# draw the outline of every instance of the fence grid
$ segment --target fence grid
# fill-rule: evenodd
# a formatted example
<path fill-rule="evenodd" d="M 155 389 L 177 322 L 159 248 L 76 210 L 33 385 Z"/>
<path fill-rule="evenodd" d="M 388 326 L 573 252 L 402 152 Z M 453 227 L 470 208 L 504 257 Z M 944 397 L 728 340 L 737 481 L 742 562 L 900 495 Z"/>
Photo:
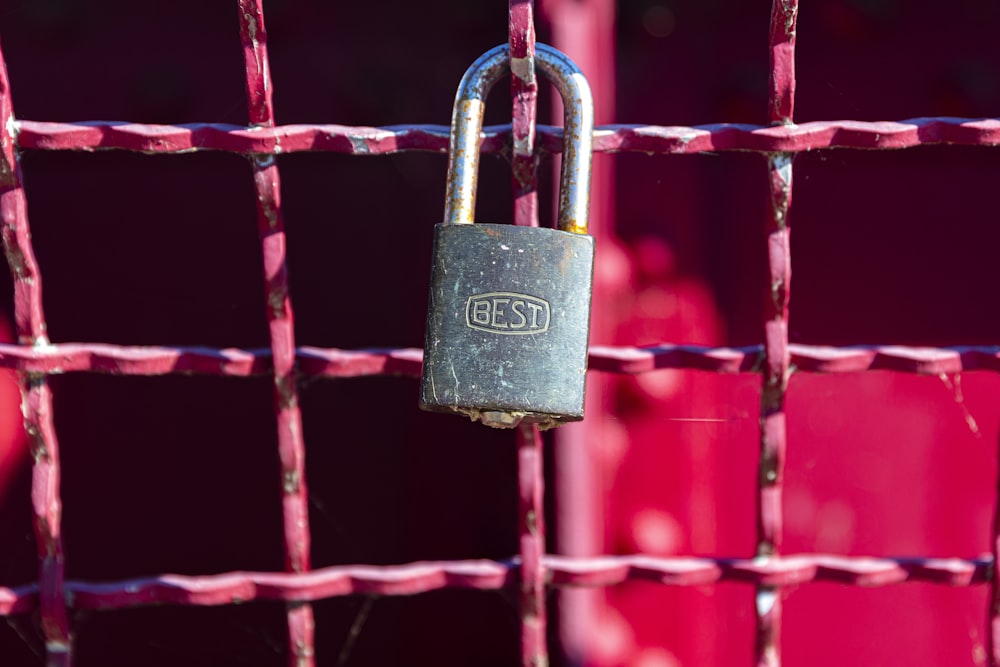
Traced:
<path fill-rule="evenodd" d="M 782 588 L 817 581 L 873 587 L 915 581 L 956 586 L 990 585 L 993 596 L 988 615 L 992 665 L 1000 663 L 1000 577 L 994 567 L 1000 543 L 1000 521 L 993 529 L 993 557 L 979 559 L 877 558 L 823 554 L 785 554 L 782 549 L 782 480 L 786 446 L 784 401 L 791 373 L 855 373 L 876 370 L 935 375 L 974 371 L 1000 372 L 1000 347 L 980 346 L 937 348 L 894 346 L 827 347 L 791 344 L 788 337 L 791 256 L 789 238 L 794 154 L 819 149 L 899 149 L 932 144 L 1000 146 L 1000 119 L 919 118 L 894 122 L 824 121 L 793 123 L 797 0 L 775 0 L 770 18 L 769 125 L 719 124 L 694 127 L 611 125 L 595 129 L 594 151 L 609 153 L 634 151 L 657 155 L 748 150 L 766 157 L 771 192 L 766 233 L 769 272 L 763 344 L 740 349 L 663 345 L 645 348 L 592 346 L 591 371 L 636 374 L 667 368 L 762 375 L 757 554 L 749 558 L 617 556 L 578 558 L 547 555 L 543 499 L 542 441 L 534 426 L 518 432 L 520 553 L 506 561 L 462 560 L 381 566 L 360 564 L 311 570 L 305 450 L 296 382 L 303 377 L 419 376 L 422 351 L 412 348 L 355 350 L 296 346 L 293 308 L 287 277 L 278 154 L 307 151 L 380 156 L 403 151 L 447 152 L 449 127 L 437 125 L 360 127 L 325 124 L 275 125 L 262 0 L 238 0 L 238 25 L 244 58 L 249 125 L 201 124 L 174 125 L 16 120 L 5 62 L 0 54 L 0 228 L 14 284 L 14 311 L 18 343 L 0 345 L 0 367 L 19 371 L 26 427 L 33 454 L 32 495 L 39 577 L 33 585 L 0 589 L 0 616 L 38 612 L 50 666 L 70 666 L 74 654 L 69 610 L 110 610 L 157 604 L 214 606 L 262 599 L 286 603 L 290 665 L 315 665 L 313 601 L 352 594 L 411 595 L 438 589 L 519 590 L 523 665 L 547 665 L 545 594 L 553 586 L 610 586 L 639 579 L 677 587 L 739 581 L 757 588 L 757 666 L 779 666 Z M 285 572 L 234 572 L 201 576 L 162 575 L 143 579 L 97 583 L 67 580 L 61 535 L 60 462 L 48 377 L 75 372 L 149 376 L 178 375 L 272 376 L 284 523 Z M 271 347 L 251 350 L 48 342 L 42 300 L 42 274 L 34 256 L 19 158 L 23 150 L 70 151 L 122 150 L 158 154 L 211 150 L 245 155 L 252 169 Z M 524 65 L 512 79 L 512 124 L 484 129 L 483 153 L 512 149 L 515 224 L 538 225 L 537 152 L 562 150 L 561 130 L 536 123 L 534 8 L 530 0 L 510 0 L 509 27 L 511 55 Z"/>

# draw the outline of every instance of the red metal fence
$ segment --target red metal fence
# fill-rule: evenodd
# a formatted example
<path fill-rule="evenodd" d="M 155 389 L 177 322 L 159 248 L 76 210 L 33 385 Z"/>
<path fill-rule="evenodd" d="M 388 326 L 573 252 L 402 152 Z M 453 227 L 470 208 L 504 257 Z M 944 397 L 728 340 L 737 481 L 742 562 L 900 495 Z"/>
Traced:
<path fill-rule="evenodd" d="M 606 124 L 595 131 L 595 152 L 677 155 L 742 151 L 766 156 L 769 176 L 768 225 L 759 243 L 767 248 L 763 344 L 746 347 L 706 347 L 665 344 L 652 347 L 592 346 L 589 369 L 599 373 L 642 374 L 669 368 L 762 376 L 756 552 L 724 557 L 623 555 L 582 558 L 548 554 L 546 544 L 543 440 L 535 429 L 523 428 L 517 438 L 518 552 L 507 559 L 440 560 L 409 563 L 311 566 L 311 530 L 300 385 L 318 379 L 419 375 L 419 349 L 347 349 L 298 345 L 286 264 L 286 238 L 278 157 L 305 151 L 374 156 L 407 151 L 446 152 L 449 128 L 436 125 L 366 127 L 319 124 L 275 125 L 263 6 L 260 0 L 240 0 L 238 11 L 249 125 L 56 122 L 15 119 L 16 101 L 4 67 L 0 74 L 0 203 L 4 248 L 13 279 L 13 313 L 19 342 L 0 346 L 0 365 L 19 373 L 25 425 L 32 452 L 31 502 L 38 569 L 34 583 L 0 588 L 0 615 L 38 621 L 49 665 L 70 665 L 74 655 L 74 618 L 88 611 L 124 610 L 147 605 L 216 606 L 268 601 L 283 603 L 287 628 L 284 651 L 289 665 L 333 664 L 333 656 L 317 655 L 313 602 L 344 596 L 408 596 L 443 589 L 516 590 L 520 622 L 521 663 L 542 666 L 549 661 L 547 594 L 555 587 L 608 587 L 636 580 L 681 587 L 737 582 L 756 588 L 756 664 L 767 667 L 781 664 L 782 590 L 815 581 L 875 587 L 904 582 L 990 587 L 992 599 L 985 619 L 991 664 L 1000 665 L 998 579 L 993 565 L 1000 534 L 994 528 L 990 558 L 868 557 L 840 554 L 789 554 L 783 547 L 784 470 L 787 452 L 786 401 L 791 373 L 856 373 L 877 370 L 948 377 L 965 371 L 1000 371 L 1000 351 L 994 346 L 939 347 L 873 346 L 830 347 L 790 343 L 788 327 L 791 263 L 789 236 L 794 155 L 822 148 L 891 149 L 930 145 L 993 146 L 1000 144 L 1000 120 L 941 117 L 888 122 L 837 121 L 793 122 L 797 1 L 775 1 L 771 14 L 769 112 L 767 125 L 722 124 L 691 127 Z M 95 582 L 66 577 L 70 555 L 63 548 L 61 480 L 63 469 L 53 407 L 52 377 L 72 372 L 135 376 L 194 375 L 242 378 L 266 376 L 272 379 L 284 562 L 283 571 L 171 574 Z M 21 169 L 21 154 L 33 151 L 94 151 L 112 149 L 157 155 L 217 150 L 244 156 L 251 166 L 269 347 L 265 349 L 49 342 L 41 292 L 43 272 L 35 254 Z M 539 224 L 537 153 L 558 153 L 562 134 L 552 127 L 536 125 L 537 86 L 531 66 L 512 81 L 513 123 L 485 130 L 483 153 L 509 153 L 514 175 L 514 223 Z M 512 55 L 531 62 L 535 41 L 533 3 L 512 0 L 509 7 L 509 37 Z"/>

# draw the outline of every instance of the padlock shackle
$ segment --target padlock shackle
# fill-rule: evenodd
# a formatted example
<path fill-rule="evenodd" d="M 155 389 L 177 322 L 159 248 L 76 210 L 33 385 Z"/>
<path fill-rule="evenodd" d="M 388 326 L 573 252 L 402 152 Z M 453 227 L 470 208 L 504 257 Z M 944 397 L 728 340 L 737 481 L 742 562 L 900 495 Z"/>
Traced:
<path fill-rule="evenodd" d="M 564 110 L 564 129 L 558 219 L 558 229 L 586 235 L 588 226 L 594 110 L 590 87 L 579 68 L 565 54 L 545 44 L 536 43 L 535 61 L 537 66 L 555 86 L 562 97 Z M 481 135 L 486 98 L 494 84 L 510 69 L 509 47 L 505 43 L 486 52 L 471 65 L 462 78 L 457 92 L 452 117 L 444 224 L 472 224 L 474 219 Z"/>

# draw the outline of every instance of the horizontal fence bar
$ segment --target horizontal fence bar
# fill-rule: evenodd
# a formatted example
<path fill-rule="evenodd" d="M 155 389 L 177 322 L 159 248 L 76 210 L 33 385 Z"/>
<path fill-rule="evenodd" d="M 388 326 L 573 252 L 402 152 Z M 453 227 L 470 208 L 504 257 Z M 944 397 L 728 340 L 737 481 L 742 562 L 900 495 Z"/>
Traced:
<path fill-rule="evenodd" d="M 448 152 L 449 126 L 440 125 L 410 125 L 371 127 L 313 124 L 288 125 L 269 128 L 214 124 L 161 125 L 120 122 L 45 122 L 22 120 L 16 123 L 18 148 L 27 149 L 88 151 L 114 149 L 152 153 L 182 153 L 208 149 L 249 154 L 277 154 L 318 151 L 358 155 L 416 151 Z M 594 150 L 598 152 L 634 152 L 680 154 L 723 151 L 798 152 L 829 148 L 896 149 L 935 144 L 986 146 L 1000 145 L 1000 119 L 975 119 L 940 117 L 910 119 L 897 122 L 819 121 L 795 125 L 765 126 L 738 124 L 715 124 L 691 127 L 640 125 L 608 125 L 594 129 Z M 511 125 L 484 127 L 482 153 L 500 152 L 510 145 Z M 537 140 L 542 149 L 552 153 L 562 151 L 561 128 L 538 125 Z"/>
<path fill-rule="evenodd" d="M 443 589 L 498 590 L 512 588 L 519 579 L 519 560 L 502 561 L 479 560 L 426 562 L 382 566 L 362 565 L 333 566 L 302 573 L 274 572 L 237 572 L 200 576 L 167 575 L 107 583 L 65 581 L 69 607 L 79 610 L 107 610 L 159 604 L 213 606 L 258 601 L 310 601 L 353 595 L 407 596 Z M 612 586 L 628 581 L 644 581 L 673 586 L 692 586 L 729 582 L 779 587 L 818 582 L 874 587 L 911 582 L 919 582 L 961 587 L 987 583 L 992 572 L 992 559 L 928 558 L 883 558 L 814 554 L 768 558 L 732 559 L 630 555 L 580 558 L 549 555 L 541 559 L 546 585 L 572 587 Z M 28 613 L 38 608 L 38 592 L 35 584 L 16 588 L 0 588 L 0 616 Z"/>
<path fill-rule="evenodd" d="M 218 349 L 191 347 L 118 346 L 100 343 L 61 343 L 42 346 L 0 345 L 0 367 L 30 373 L 55 374 L 86 372 L 142 376 L 181 374 L 246 377 L 270 374 L 271 370 L 271 353 L 269 349 Z M 878 370 L 930 375 L 977 371 L 1000 372 L 1000 346 L 969 346 L 938 348 L 894 346 L 867 346 L 833 347 L 790 344 L 792 371 L 815 373 L 851 373 Z M 666 369 L 697 370 L 728 374 L 761 372 L 763 360 L 763 345 L 736 348 L 662 345 L 645 347 L 590 346 L 589 370 L 623 374 L 637 374 Z M 389 348 L 348 350 L 332 348 L 298 347 L 295 356 L 298 375 L 306 377 L 346 378 L 378 376 L 419 376 L 423 352 L 417 348 Z"/>

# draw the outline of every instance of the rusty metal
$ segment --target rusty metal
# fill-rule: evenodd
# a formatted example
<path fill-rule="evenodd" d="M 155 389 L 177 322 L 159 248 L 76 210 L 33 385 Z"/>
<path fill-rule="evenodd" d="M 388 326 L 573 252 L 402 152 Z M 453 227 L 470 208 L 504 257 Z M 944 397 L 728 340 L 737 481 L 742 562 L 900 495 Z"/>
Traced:
<path fill-rule="evenodd" d="M 280 125 L 270 129 L 221 124 L 165 125 L 93 121 L 65 123 L 18 120 L 13 122 L 19 148 L 45 150 L 124 150 L 151 153 L 183 153 L 206 150 L 217 150 L 237 153 L 284 154 L 303 152 L 328 152 L 356 155 L 383 155 L 406 151 L 426 151 L 444 153 L 448 151 L 449 125 L 406 125 L 374 127 L 315 124 Z M 595 153 L 636 152 L 651 154 L 689 155 L 707 152 L 732 151 L 797 153 L 829 148 L 875 150 L 910 148 L 929 145 L 1000 146 L 1000 118 L 923 117 L 897 121 L 874 122 L 847 120 L 815 121 L 792 125 L 709 124 L 689 127 L 625 124 L 596 126 L 593 135 L 593 149 Z M 513 139 L 510 125 L 483 127 L 481 153 L 493 154 L 505 151 Z M 562 151 L 562 129 L 541 124 L 535 129 L 538 149 L 552 154 Z"/>
<path fill-rule="evenodd" d="M 563 54 L 547 45 L 536 44 L 535 62 L 556 87 L 564 101 L 564 133 L 573 139 L 562 146 L 562 162 L 557 227 L 561 230 L 586 235 L 589 209 L 590 165 L 592 150 L 593 106 L 589 87 L 578 68 Z M 443 222 L 447 224 L 472 224 L 474 219 L 481 136 L 486 96 L 497 80 L 509 68 L 509 46 L 504 44 L 487 51 L 471 65 L 459 85 L 453 112 L 449 148 L 450 161 Z"/>
<path fill-rule="evenodd" d="M 548 664 L 546 591 L 545 572 L 542 562 L 546 549 L 544 494 L 543 442 L 538 425 L 524 423 L 517 431 L 519 510 L 519 552 L 522 565 L 520 591 L 521 659 L 523 665 L 543 666 Z M 537 156 L 535 150 L 535 136 L 538 88 L 535 69 L 535 29 L 533 0 L 509 0 L 509 49 L 511 65 L 512 129 L 513 136 L 511 162 L 515 225 L 538 227 Z"/>
<path fill-rule="evenodd" d="M 286 237 L 280 202 L 280 176 L 274 155 L 252 153 L 248 157 L 252 170 L 257 203 L 258 233 L 260 241 L 265 290 L 264 301 L 271 342 L 271 369 L 274 381 L 274 399 L 283 514 L 285 568 L 290 572 L 302 573 L 310 570 L 310 530 L 305 468 L 305 446 L 295 373 L 296 356 L 295 351 L 294 318 L 288 284 L 286 257 Z M 253 127 L 274 128 L 271 79 L 262 0 L 239 0 L 240 39 L 243 48 L 249 121 Z M 310 604 L 288 604 L 286 608 L 290 667 L 310 667 L 315 664 L 315 633 L 313 612 Z"/>
<path fill-rule="evenodd" d="M 35 374 L 98 373 L 117 375 L 155 376 L 172 374 L 247 377 L 272 374 L 272 352 L 268 349 L 219 349 L 149 346 L 122 346 L 94 343 L 58 343 L 39 348 L 0 343 L 0 368 Z M 973 371 L 1000 372 L 1000 348 L 993 346 L 928 347 L 882 346 L 827 347 L 792 343 L 788 345 L 790 364 L 799 373 L 849 374 L 876 371 L 938 376 Z M 734 348 L 669 345 L 642 347 L 591 345 L 588 366 L 592 371 L 620 374 L 638 374 L 667 369 L 683 369 L 725 374 L 760 373 L 763 366 L 764 347 L 760 345 Z M 419 348 L 338 349 L 303 346 L 296 349 L 297 373 L 304 378 L 341 378 L 387 376 L 419 377 L 422 352 Z"/>
<path fill-rule="evenodd" d="M 562 53 L 546 45 L 536 44 L 536 61 L 563 97 L 566 135 L 559 190 L 557 229 L 474 222 L 480 139 L 486 95 L 510 65 L 509 45 L 503 44 L 488 51 L 471 64 L 459 84 L 453 109 L 443 222 L 435 226 L 420 402 L 423 410 L 461 414 L 495 428 L 515 428 L 523 421 L 546 429 L 583 418 L 594 248 L 593 238 L 586 234 L 588 224 L 593 106 L 588 85 L 578 68 Z M 497 317 L 508 312 L 509 321 Z"/>
<path fill-rule="evenodd" d="M 546 542 L 544 498 L 543 441 L 537 424 L 521 424 L 517 433 L 519 510 L 520 604 L 522 665 L 540 667 L 548 663 L 548 652 L 546 644 L 547 615 L 546 602 L 546 582 L 548 573 L 545 564 L 545 548 Z"/>
<path fill-rule="evenodd" d="M 781 555 L 783 534 L 783 489 L 787 442 L 787 419 L 785 401 L 791 371 L 788 324 L 791 273 L 790 224 L 789 215 L 792 197 L 792 154 L 785 152 L 768 153 L 769 191 L 767 235 L 769 281 L 764 311 L 764 363 L 760 410 L 760 454 L 758 466 L 757 539 L 757 556 L 764 562 Z M 794 53 L 798 0 L 773 0 L 771 13 L 770 54 L 769 119 L 775 125 L 792 125 L 795 81 Z M 767 585 L 757 587 L 755 609 L 757 615 L 756 660 L 758 667 L 780 667 L 783 591 Z"/>
<path fill-rule="evenodd" d="M 358 594 L 411 595 L 447 588 L 520 591 L 523 664 L 545 663 L 546 591 L 547 587 L 604 587 L 637 580 L 669 586 L 699 586 L 729 581 L 757 588 L 758 665 L 780 665 L 780 596 L 784 588 L 818 581 L 870 587 L 912 582 L 991 587 L 992 662 L 1000 666 L 1000 577 L 994 565 L 1000 548 L 1000 521 L 994 526 L 993 555 L 978 559 L 871 558 L 858 556 L 782 553 L 781 484 L 786 443 L 784 403 L 789 373 L 856 373 L 876 370 L 933 375 L 1000 370 L 1000 348 L 989 346 L 930 348 L 895 346 L 826 347 L 791 344 L 787 336 L 790 270 L 789 219 L 793 154 L 820 149 L 897 149 L 936 144 L 1000 146 L 1000 119 L 919 118 L 895 122 L 836 120 L 793 124 L 797 1 L 775 1 L 770 26 L 771 77 L 767 126 L 718 124 L 700 126 L 606 125 L 593 130 L 593 149 L 599 153 L 640 152 L 661 155 L 744 150 L 767 155 L 770 202 L 767 232 L 769 276 L 764 344 L 738 348 L 682 346 L 627 347 L 591 346 L 590 370 L 633 374 L 685 368 L 716 373 L 757 373 L 763 377 L 757 555 L 742 558 L 562 557 L 544 555 L 542 441 L 533 427 L 518 435 L 520 556 L 507 561 L 453 561 L 386 566 L 352 565 L 310 570 L 303 441 L 295 377 L 348 378 L 393 375 L 415 377 L 420 374 L 421 350 L 407 348 L 346 350 L 295 346 L 293 316 L 286 277 L 279 174 L 274 155 L 306 151 L 366 155 L 448 150 L 449 128 L 441 125 L 409 125 L 378 128 L 324 124 L 275 125 L 262 8 L 260 0 L 240 0 L 239 23 L 245 68 L 249 118 L 247 126 L 212 124 L 169 125 L 105 122 L 57 123 L 15 119 L 5 64 L 0 60 L 0 229 L 13 278 L 18 345 L 0 345 L 0 367 L 20 371 L 26 424 L 34 451 L 32 494 L 39 581 L 25 587 L 0 588 L 0 616 L 37 612 L 51 665 L 72 664 L 70 611 L 123 609 L 153 604 L 224 605 L 256 600 L 287 603 L 291 665 L 311 665 L 314 659 L 311 601 Z M 286 572 L 233 572 L 200 576 L 167 575 L 98 583 L 66 580 L 61 534 L 60 463 L 48 375 L 79 372 L 124 375 L 202 374 L 241 377 L 271 375 L 275 382 L 275 412 L 282 479 L 295 481 L 283 487 Z M 123 346 L 92 343 L 52 344 L 47 341 L 39 269 L 33 252 L 18 150 L 90 151 L 115 149 L 160 154 L 213 150 L 246 154 L 254 176 L 271 347 L 253 350 Z M 537 218 L 535 163 L 538 152 L 559 153 L 564 147 L 562 130 L 535 124 L 533 64 L 555 68 L 543 46 L 535 53 L 532 4 L 511 0 L 509 51 L 521 62 L 511 83 L 515 99 L 513 124 L 474 130 L 463 141 L 470 152 L 497 153 L 513 148 L 516 223 L 530 226 Z M 569 227 L 575 214 L 561 211 Z"/>
<path fill-rule="evenodd" d="M 774 0 L 772 4 L 769 37 L 770 54 L 769 98 L 770 102 L 768 111 L 769 119 L 773 124 L 787 125 L 792 123 L 795 88 L 795 49 L 798 8 L 798 0 Z"/>
<path fill-rule="evenodd" d="M 509 0 L 508 40 L 511 68 L 512 120 L 511 164 L 514 205 L 514 225 L 538 226 L 538 205 L 537 176 L 538 156 L 535 150 L 535 135 L 537 123 L 537 106 L 538 86 L 535 68 L 535 28 L 533 0 Z"/>
<path fill-rule="evenodd" d="M 62 505 L 60 493 L 61 466 L 58 440 L 54 429 L 52 393 L 45 375 L 26 373 L 20 376 L 25 431 L 29 438 L 33 461 L 31 492 L 35 540 L 38 559 L 38 590 L 40 621 L 50 667 L 68 667 L 72 662 L 71 636 L 64 584 L 65 568 L 62 535 Z M 32 244 L 20 163 L 16 143 L 13 106 L 5 61 L 0 52 L 0 227 L 4 250 L 14 285 L 14 316 L 20 344 L 35 349 L 44 349 L 48 344 L 42 301 L 41 277 Z"/>

